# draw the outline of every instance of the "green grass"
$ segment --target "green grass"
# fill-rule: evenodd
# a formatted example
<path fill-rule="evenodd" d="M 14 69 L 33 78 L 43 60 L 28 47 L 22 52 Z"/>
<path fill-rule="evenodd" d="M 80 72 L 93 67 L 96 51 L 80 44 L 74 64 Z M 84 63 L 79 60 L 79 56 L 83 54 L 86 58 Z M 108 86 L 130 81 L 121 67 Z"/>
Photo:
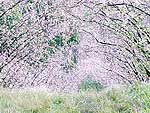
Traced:
<path fill-rule="evenodd" d="M 106 88 L 99 92 L 93 92 L 95 91 L 90 92 L 70 93 L 69 94 L 61 93 L 51 93 L 46 90 L 36 89 L 28 89 L 20 90 L 14 89 L 12 90 L 0 88 L 0 113 L 150 113 L 150 86 L 149 84 L 141 85 L 135 84 L 137 85 L 127 86 L 117 86 Z"/>

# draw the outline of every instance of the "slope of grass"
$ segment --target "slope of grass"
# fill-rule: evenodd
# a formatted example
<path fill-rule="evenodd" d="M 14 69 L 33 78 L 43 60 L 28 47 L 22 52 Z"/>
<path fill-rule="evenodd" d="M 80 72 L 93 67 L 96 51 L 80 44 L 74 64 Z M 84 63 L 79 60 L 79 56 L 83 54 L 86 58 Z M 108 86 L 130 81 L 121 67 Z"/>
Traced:
<path fill-rule="evenodd" d="M 0 113 L 150 113 L 150 87 L 149 83 L 144 85 L 133 85 L 128 87 L 124 86 L 117 86 L 106 88 L 99 92 L 93 92 L 95 91 L 90 92 L 70 93 L 71 94 L 57 93 L 51 93 L 45 90 L 34 89 L 18 90 L 14 89 L 12 90 L 0 88 Z"/>

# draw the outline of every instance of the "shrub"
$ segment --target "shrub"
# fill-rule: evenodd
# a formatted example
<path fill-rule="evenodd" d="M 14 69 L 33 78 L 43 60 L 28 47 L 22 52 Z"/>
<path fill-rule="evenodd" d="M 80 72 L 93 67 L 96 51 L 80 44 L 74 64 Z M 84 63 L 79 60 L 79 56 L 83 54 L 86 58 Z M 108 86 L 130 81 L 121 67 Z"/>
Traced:
<path fill-rule="evenodd" d="M 89 78 L 88 78 L 84 80 L 83 80 L 80 86 L 80 90 L 83 91 L 89 91 L 92 90 L 99 91 L 104 87 L 97 81 L 93 80 Z"/>

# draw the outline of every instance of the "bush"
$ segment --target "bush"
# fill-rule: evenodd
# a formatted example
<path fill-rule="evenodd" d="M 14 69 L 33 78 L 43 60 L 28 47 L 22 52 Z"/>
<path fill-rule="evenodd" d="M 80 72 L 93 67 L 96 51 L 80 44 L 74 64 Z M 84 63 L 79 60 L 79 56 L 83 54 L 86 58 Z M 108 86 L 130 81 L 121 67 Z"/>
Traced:
<path fill-rule="evenodd" d="M 103 87 L 100 83 L 96 81 L 89 78 L 88 78 L 84 80 L 83 80 L 80 86 L 80 90 L 83 91 L 90 91 L 91 90 L 100 91 Z"/>

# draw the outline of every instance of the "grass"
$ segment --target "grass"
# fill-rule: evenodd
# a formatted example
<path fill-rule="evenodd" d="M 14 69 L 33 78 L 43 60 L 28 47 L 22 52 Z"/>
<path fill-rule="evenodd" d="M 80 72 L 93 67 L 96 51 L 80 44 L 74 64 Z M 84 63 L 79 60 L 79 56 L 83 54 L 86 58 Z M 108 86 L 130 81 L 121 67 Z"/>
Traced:
<path fill-rule="evenodd" d="M 146 84 L 142 85 L 136 84 L 137 85 L 127 86 L 117 86 L 106 88 L 99 92 L 93 92 L 95 91 L 88 92 L 72 93 L 68 94 L 60 93 L 51 93 L 46 90 L 38 89 L 26 89 L 22 90 L 12 89 L 14 90 L 0 88 L 0 113 L 150 113 L 150 85 Z"/>

